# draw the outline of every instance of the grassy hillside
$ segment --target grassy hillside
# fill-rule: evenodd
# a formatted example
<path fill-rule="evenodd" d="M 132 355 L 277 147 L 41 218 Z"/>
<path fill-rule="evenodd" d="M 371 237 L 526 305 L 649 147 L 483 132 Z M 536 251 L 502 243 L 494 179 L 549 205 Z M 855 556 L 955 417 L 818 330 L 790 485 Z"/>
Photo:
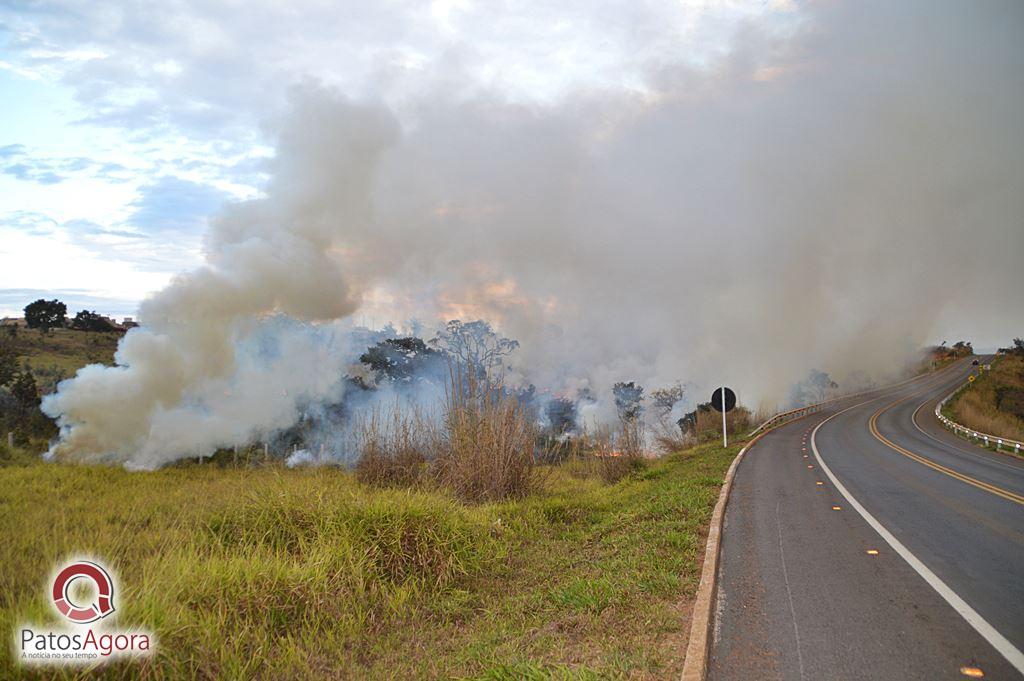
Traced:
<path fill-rule="evenodd" d="M 159 678 L 454 677 L 505 679 L 547 676 L 668 678 L 679 673 L 685 646 L 688 600 L 696 590 L 705 528 L 726 469 L 736 452 L 710 445 L 662 460 L 614 485 L 575 477 L 570 464 L 550 469 L 544 490 L 522 501 L 466 506 L 439 492 L 371 490 L 340 470 L 235 469 L 193 465 L 135 474 L 116 468 L 42 464 L 0 469 L 0 561 L 6 569 L 0 596 L 0 629 L 10 632 L 18 621 L 52 622 L 45 581 L 57 562 L 81 551 L 107 561 L 120 577 L 119 625 L 150 627 L 160 640 L 155 660 L 103 667 L 103 676 Z M 10 649 L 0 647 L 0 669 L 11 670 Z"/>
<path fill-rule="evenodd" d="M 992 365 L 992 370 L 981 374 L 972 384 L 959 392 L 945 407 L 947 416 L 963 425 L 981 432 L 1024 442 L 1024 357 L 1009 355 L 998 359 Z"/>
<path fill-rule="evenodd" d="M 86 332 L 67 329 L 55 329 L 46 334 L 30 329 L 20 328 L 12 337 L 6 329 L 0 329 L 0 342 L 11 345 L 19 365 L 27 363 L 35 376 L 42 393 L 52 392 L 57 382 L 72 376 L 79 368 L 92 363 L 112 364 L 118 341 L 123 334 L 115 332 Z"/>

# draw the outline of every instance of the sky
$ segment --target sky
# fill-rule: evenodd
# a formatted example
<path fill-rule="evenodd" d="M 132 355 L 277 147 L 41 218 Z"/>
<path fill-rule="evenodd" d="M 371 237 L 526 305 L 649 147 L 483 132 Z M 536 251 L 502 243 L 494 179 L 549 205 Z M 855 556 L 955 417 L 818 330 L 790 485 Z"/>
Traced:
<path fill-rule="evenodd" d="M 60 297 L 72 313 L 83 307 L 118 316 L 134 315 L 140 300 L 201 263 L 208 220 L 226 203 L 262 196 L 267 181 L 266 164 L 274 155 L 272 128 L 285 109 L 290 89 L 312 82 L 324 84 L 354 98 L 385 102 L 397 112 L 424 91 L 446 86 L 458 98 L 485 89 L 516 105 L 549 107 L 585 91 L 645 93 L 660 64 L 684 63 L 710 69 L 730 52 L 736 35 L 752 23 L 781 35 L 800 26 L 801 8 L 787 1 L 579 2 L 574 3 L 437 1 L 380 3 L 299 3 L 180 0 L 172 2 L 14 2 L 0 4 L 0 210 L 0 315 L 15 315 L 35 297 Z"/>

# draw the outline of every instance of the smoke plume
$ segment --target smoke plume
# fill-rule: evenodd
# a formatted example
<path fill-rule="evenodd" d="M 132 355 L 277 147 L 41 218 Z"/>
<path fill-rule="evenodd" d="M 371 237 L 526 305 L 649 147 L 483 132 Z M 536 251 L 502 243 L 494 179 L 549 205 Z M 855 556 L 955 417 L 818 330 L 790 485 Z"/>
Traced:
<path fill-rule="evenodd" d="M 53 453 L 124 461 L 144 467 L 234 444 L 294 422 L 305 405 L 339 398 L 346 364 L 364 348 L 349 348 L 341 321 L 355 313 L 381 320 L 484 318 L 521 343 L 509 376 L 568 396 L 589 387 L 612 414 L 611 384 L 631 379 L 654 388 L 687 381 L 703 393 L 724 382 L 738 390 L 742 401 L 781 400 L 788 386 L 817 366 L 838 379 L 860 371 L 880 380 L 898 373 L 923 343 L 949 331 L 1009 338 L 1024 315 L 1020 258 L 1024 251 L 1024 51 L 1019 48 L 1024 12 L 1018 3 L 890 3 L 814 4 L 794 34 L 781 37 L 747 27 L 727 58 L 705 69 L 670 63 L 653 67 L 641 89 L 577 92 L 549 105 L 513 103 L 485 88 L 448 88 L 456 74 L 433 73 L 428 85 L 399 103 L 357 103 L 322 85 L 294 87 L 289 114 L 276 125 L 277 152 L 264 198 L 227 206 L 210 226 L 206 267 L 181 277 L 139 310 L 144 326 L 125 336 L 114 368 L 88 367 L 45 400 L 44 409 L 61 420 L 62 436 Z"/>

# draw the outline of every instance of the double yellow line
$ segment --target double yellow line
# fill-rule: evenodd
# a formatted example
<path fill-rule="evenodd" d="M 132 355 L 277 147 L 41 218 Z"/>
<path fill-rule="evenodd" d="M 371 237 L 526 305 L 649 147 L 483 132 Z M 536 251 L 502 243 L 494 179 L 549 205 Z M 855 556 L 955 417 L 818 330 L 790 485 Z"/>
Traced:
<path fill-rule="evenodd" d="M 910 399 L 913 395 L 895 401 L 881 408 L 872 415 L 869 421 L 869 427 L 873 436 L 884 444 L 901 454 L 935 470 L 961 481 L 1019 504 L 1024 505 L 1024 497 L 966 475 L 947 467 L 936 463 L 920 455 L 910 451 L 894 443 L 881 434 L 877 427 L 877 419 L 884 412 L 900 403 Z"/>

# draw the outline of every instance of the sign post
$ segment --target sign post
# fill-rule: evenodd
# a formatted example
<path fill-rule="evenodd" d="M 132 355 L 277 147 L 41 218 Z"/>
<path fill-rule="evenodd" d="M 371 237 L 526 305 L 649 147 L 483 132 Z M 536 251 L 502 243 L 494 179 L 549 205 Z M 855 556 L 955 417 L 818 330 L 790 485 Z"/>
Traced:
<path fill-rule="evenodd" d="M 726 412 L 730 411 L 736 406 L 736 396 L 734 392 L 727 387 L 723 386 L 714 391 L 711 397 L 711 406 L 722 413 L 723 445 L 724 449 L 728 446 Z"/>
<path fill-rule="evenodd" d="M 727 448 L 727 422 L 726 411 L 722 410 L 721 414 L 722 414 L 723 441 L 723 448 Z M 722 386 L 721 389 L 724 395 L 725 387 L 726 386 Z"/>

